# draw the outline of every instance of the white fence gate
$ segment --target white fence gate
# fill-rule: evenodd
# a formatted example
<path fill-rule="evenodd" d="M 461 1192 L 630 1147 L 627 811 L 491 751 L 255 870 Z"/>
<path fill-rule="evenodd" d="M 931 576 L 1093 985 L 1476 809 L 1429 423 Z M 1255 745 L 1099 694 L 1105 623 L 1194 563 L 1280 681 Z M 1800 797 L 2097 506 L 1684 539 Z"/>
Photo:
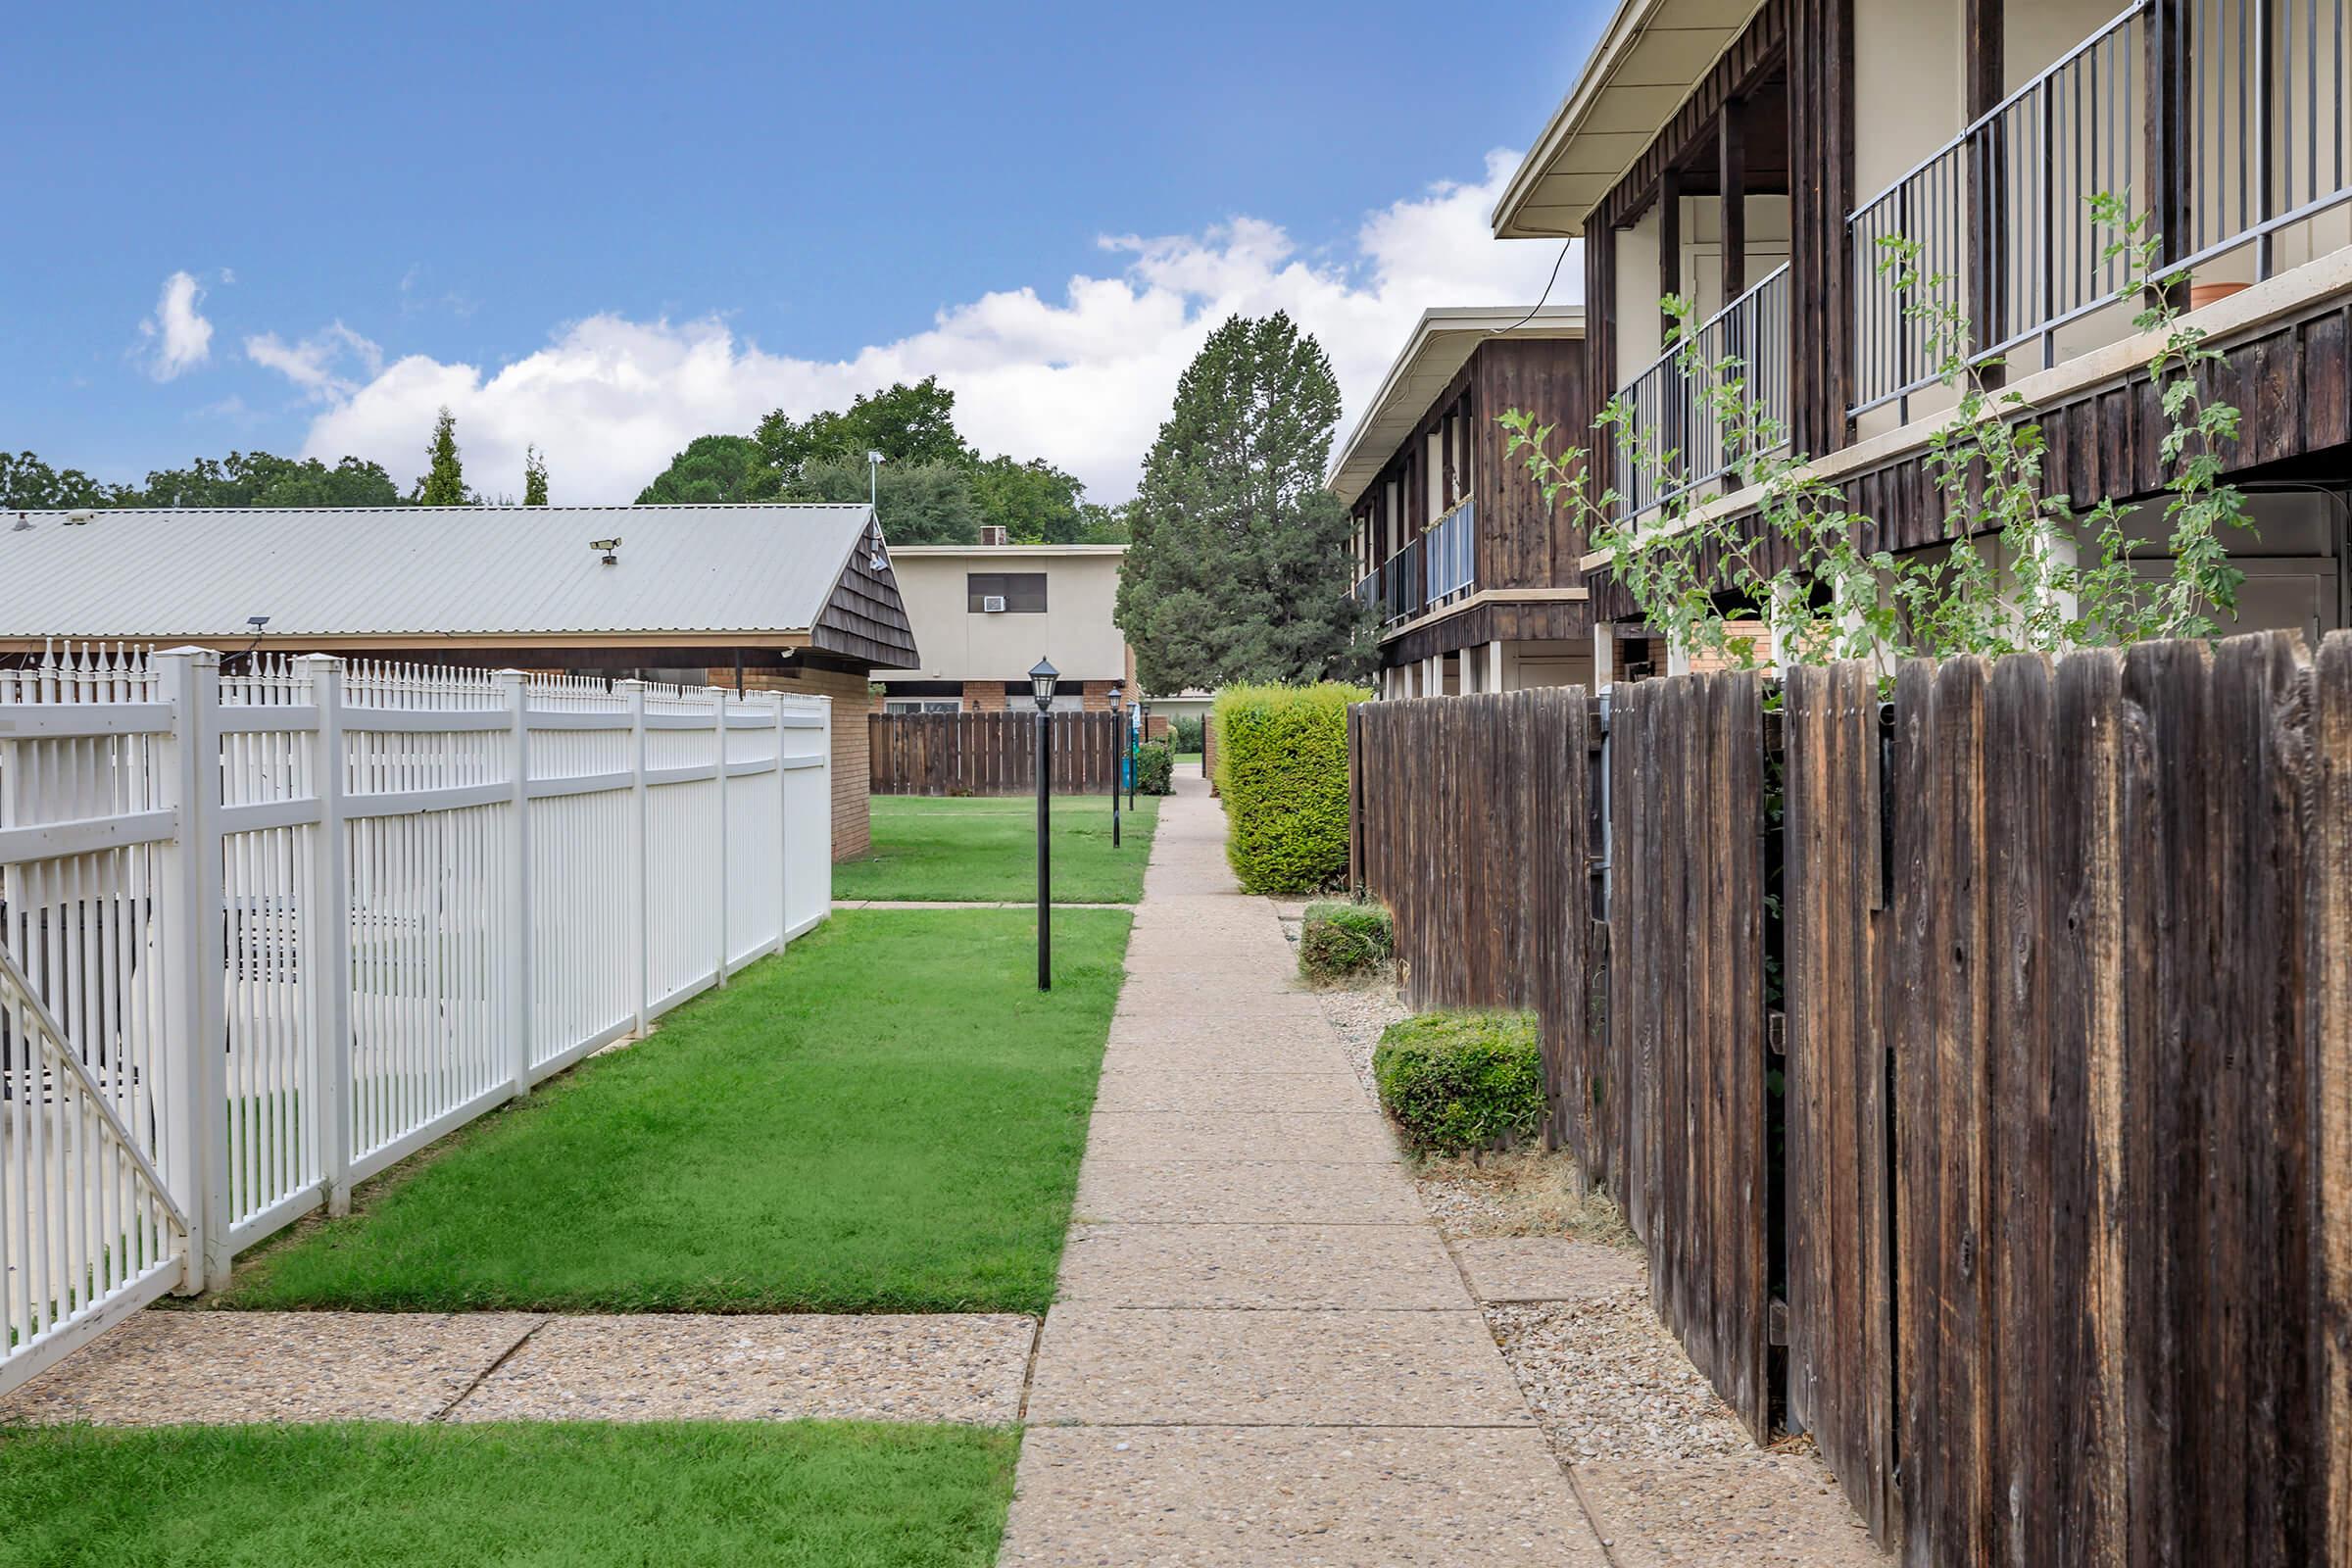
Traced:
<path fill-rule="evenodd" d="M 225 676 L 218 653 L 188 649 L 156 656 L 85 653 L 0 674 L 0 1393 L 160 1295 L 224 1284 L 233 1254 L 323 1203 L 341 1212 L 352 1186 L 782 946 L 830 908 L 830 704 L 822 699 L 501 672 L 366 665 L 318 656 L 260 662 Z"/>

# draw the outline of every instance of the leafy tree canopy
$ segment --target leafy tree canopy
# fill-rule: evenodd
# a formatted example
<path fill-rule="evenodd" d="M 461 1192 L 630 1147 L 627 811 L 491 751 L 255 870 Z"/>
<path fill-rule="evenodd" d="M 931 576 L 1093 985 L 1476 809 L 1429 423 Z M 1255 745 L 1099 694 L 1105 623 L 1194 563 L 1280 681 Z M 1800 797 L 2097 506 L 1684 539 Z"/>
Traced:
<path fill-rule="evenodd" d="M 533 445 L 526 448 L 523 505 L 543 507 L 549 504 L 548 478 L 545 458 Z"/>
<path fill-rule="evenodd" d="M 767 500 L 851 502 L 866 499 L 869 483 L 867 453 L 882 453 L 878 499 L 888 537 L 899 543 L 977 543 L 982 524 L 1003 525 L 1012 541 L 1026 543 L 1112 543 L 1126 539 L 1125 514 L 1085 500 L 1082 482 L 1043 460 L 980 456 L 954 425 L 955 393 L 927 376 L 916 384 L 900 383 L 855 399 L 847 411 L 825 411 L 796 419 L 777 410 L 761 419 L 755 436 L 711 435 L 695 439 L 637 498 L 640 504 L 739 502 Z"/>
<path fill-rule="evenodd" d="M 1128 513 L 1132 538 L 1123 568 L 1115 617 L 1136 651 L 1139 679 L 1147 690 L 1165 691 L 1251 682 L 1303 683 L 1354 672 L 1367 662 L 1370 632 L 1366 612 L 1349 597 L 1348 520 L 1322 481 L 1341 402 L 1328 359 L 1312 335 L 1301 334 L 1285 312 L 1261 319 L 1234 317 L 1213 333 L 1180 380 L 1171 412 L 1146 461 L 1141 490 Z"/>
<path fill-rule="evenodd" d="M 674 457 L 669 466 L 638 495 L 636 504 L 717 504 L 775 500 L 780 490 L 780 478 L 766 461 L 760 443 L 748 436 L 707 435 L 696 439 Z"/>
<path fill-rule="evenodd" d="M 954 426 L 955 394 L 930 376 L 911 386 L 902 383 L 854 399 L 849 411 L 821 412 L 796 421 L 778 410 L 762 418 L 755 435 L 770 466 L 789 480 L 808 464 L 822 462 L 865 463 L 868 451 L 879 451 L 887 464 L 972 464 L 977 456 Z"/>
<path fill-rule="evenodd" d="M 976 543 L 981 520 L 967 470 L 957 465 L 935 461 L 884 465 L 878 475 L 878 506 L 889 540 L 897 545 Z M 869 493 L 869 470 L 861 456 L 858 461 L 829 460 L 807 463 L 778 498 L 786 502 L 865 503 Z"/>
<path fill-rule="evenodd" d="M 250 453 L 231 452 L 225 460 L 197 459 L 184 468 L 150 471 L 143 484 L 115 484 L 97 480 L 75 469 L 55 470 L 31 453 L 0 454 L 0 506 L 21 510 L 50 508 L 350 507 L 395 505 L 402 498 L 382 466 L 348 456 L 330 467 L 318 459 L 289 459 L 259 451 Z"/>
<path fill-rule="evenodd" d="M 107 507 L 119 504 L 115 498 L 124 488 L 97 480 L 75 468 L 55 469 L 28 450 L 13 455 L 0 451 L 0 507 L 13 511 Z"/>

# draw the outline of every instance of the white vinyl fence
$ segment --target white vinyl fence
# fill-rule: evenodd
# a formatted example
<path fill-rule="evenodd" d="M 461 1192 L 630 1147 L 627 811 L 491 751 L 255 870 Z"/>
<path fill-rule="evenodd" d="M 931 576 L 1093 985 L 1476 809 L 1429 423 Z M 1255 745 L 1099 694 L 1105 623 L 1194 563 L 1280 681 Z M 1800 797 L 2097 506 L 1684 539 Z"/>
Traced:
<path fill-rule="evenodd" d="M 340 1212 L 361 1181 L 781 946 L 824 917 L 830 902 L 830 704 L 820 699 L 499 672 L 366 665 L 318 656 L 251 662 L 187 649 L 155 656 L 82 652 L 0 675 L 0 1393 L 161 1294 L 221 1285 L 233 1254 L 323 1203 Z"/>

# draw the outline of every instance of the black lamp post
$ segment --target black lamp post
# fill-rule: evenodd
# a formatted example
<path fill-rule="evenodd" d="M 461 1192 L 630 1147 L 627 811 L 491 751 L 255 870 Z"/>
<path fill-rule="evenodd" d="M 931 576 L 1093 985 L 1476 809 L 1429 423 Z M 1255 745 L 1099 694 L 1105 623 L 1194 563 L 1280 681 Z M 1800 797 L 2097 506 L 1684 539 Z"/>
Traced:
<path fill-rule="evenodd" d="M 1051 990 L 1050 924 L 1050 836 L 1051 736 L 1050 713 L 1059 671 L 1042 658 L 1029 673 L 1039 716 L 1037 726 L 1037 826 L 1038 989 Z"/>
<path fill-rule="evenodd" d="M 1122 686 L 1114 681 L 1109 688 L 1107 694 L 1114 722 L 1114 762 L 1111 793 L 1113 841 L 1114 849 L 1119 847 L 1121 842 L 1120 817 L 1120 799 L 1125 759 L 1125 735 L 1122 711 Z"/>

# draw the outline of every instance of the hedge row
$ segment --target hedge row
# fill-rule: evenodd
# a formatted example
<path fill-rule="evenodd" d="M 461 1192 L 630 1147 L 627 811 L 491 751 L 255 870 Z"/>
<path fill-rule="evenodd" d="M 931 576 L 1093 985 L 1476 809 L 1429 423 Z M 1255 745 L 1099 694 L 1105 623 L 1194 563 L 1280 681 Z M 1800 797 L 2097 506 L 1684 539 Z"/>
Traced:
<path fill-rule="evenodd" d="M 1369 691 L 1334 682 L 1305 687 L 1237 686 L 1221 691 L 1215 703 L 1214 781 L 1228 817 L 1227 857 L 1245 892 L 1280 896 L 1306 895 L 1344 885 L 1348 867 L 1347 707 L 1370 699 Z"/>
<path fill-rule="evenodd" d="M 1452 1011 L 1419 1015 L 1388 1027 L 1374 1053 L 1373 1069 L 1381 1102 L 1416 1150 L 1448 1153 L 1508 1148 L 1534 1138 L 1544 1122 L 1545 1103 L 1536 1019 L 1532 1013 Z"/>

